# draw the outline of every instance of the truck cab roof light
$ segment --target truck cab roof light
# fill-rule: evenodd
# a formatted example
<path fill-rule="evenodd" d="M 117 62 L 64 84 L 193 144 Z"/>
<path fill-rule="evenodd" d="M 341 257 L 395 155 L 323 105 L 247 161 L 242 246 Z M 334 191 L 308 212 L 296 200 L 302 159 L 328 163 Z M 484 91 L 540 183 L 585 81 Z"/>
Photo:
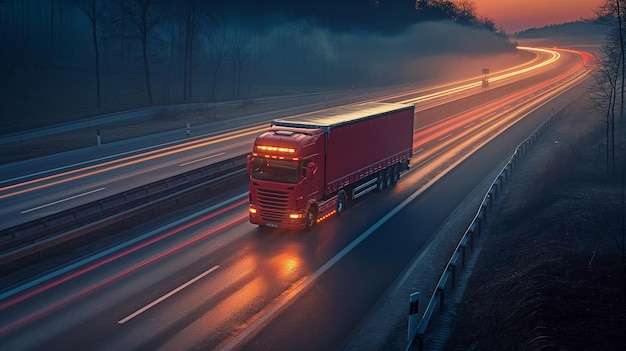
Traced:
<path fill-rule="evenodd" d="M 296 150 L 293 148 L 274 146 L 260 145 L 256 145 L 257 150 L 265 151 L 283 153 L 295 153 Z"/>

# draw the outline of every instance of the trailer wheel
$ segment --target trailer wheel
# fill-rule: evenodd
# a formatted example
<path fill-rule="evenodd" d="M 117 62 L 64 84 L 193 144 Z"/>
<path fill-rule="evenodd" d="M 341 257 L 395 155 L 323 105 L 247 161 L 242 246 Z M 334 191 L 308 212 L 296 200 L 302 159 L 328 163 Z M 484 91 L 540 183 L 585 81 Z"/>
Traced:
<path fill-rule="evenodd" d="M 390 188 L 392 184 L 392 171 L 393 173 L 391 166 L 384 171 L 385 175 L 385 188 Z"/>
<path fill-rule="evenodd" d="M 304 228 L 305 231 L 309 231 L 315 226 L 317 219 L 317 213 L 314 207 L 310 207 L 308 211 L 307 211 L 305 227 Z"/>
<path fill-rule="evenodd" d="M 385 170 L 383 170 L 378 173 L 377 182 L 377 186 L 376 190 L 377 192 L 381 192 L 384 190 L 385 186 Z"/>
<path fill-rule="evenodd" d="M 344 190 L 342 190 L 338 193 L 337 204 L 337 210 L 336 208 L 337 215 L 341 215 L 345 210 L 347 206 L 347 199 L 346 194 Z"/>
<path fill-rule="evenodd" d="M 395 185 L 398 182 L 400 174 L 399 165 L 397 164 L 396 163 L 393 167 L 391 181 L 391 185 Z"/>

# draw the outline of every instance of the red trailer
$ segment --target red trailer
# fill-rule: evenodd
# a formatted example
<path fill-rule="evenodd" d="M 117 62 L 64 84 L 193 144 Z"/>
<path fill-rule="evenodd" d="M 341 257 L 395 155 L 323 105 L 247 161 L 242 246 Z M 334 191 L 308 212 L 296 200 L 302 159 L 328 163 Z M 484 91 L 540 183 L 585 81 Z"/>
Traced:
<path fill-rule="evenodd" d="M 414 106 L 388 103 L 362 103 L 328 109 L 272 121 L 270 130 L 257 137 L 248 160 L 248 171 L 250 175 L 250 222 L 263 226 L 308 229 L 329 216 L 342 213 L 350 201 L 374 189 L 380 190 L 393 185 L 397 182 L 401 172 L 407 170 L 412 156 Z"/>

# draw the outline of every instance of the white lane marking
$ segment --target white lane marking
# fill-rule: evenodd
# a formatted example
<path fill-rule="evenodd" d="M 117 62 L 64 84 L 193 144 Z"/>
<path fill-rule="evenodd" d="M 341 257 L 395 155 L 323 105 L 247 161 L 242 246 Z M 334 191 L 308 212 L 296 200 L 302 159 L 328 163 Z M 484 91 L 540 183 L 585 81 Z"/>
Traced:
<path fill-rule="evenodd" d="M 219 268 L 219 265 L 217 265 L 204 272 L 182 285 L 166 294 L 162 296 L 158 299 L 140 309 L 128 316 L 121 320 L 116 323 L 123 324 L 134 318 L 144 312 L 177 293 L 187 287 L 211 273 Z"/>
<path fill-rule="evenodd" d="M 483 120 L 487 119 L 495 115 L 496 113 L 494 112 L 480 119 Z"/>
<path fill-rule="evenodd" d="M 215 210 L 226 206 L 249 196 L 248 191 L 241 194 L 180 219 L 127 241 L 77 262 L 64 267 L 58 270 L 49 273 L 41 277 L 24 284 L 16 287 L 6 292 L 0 294 L 0 301 L 20 293 L 26 290 L 53 279 L 98 260 L 149 238 L 176 227 L 184 223 L 189 222 Z"/>
<path fill-rule="evenodd" d="M 212 158 L 224 155 L 226 153 L 222 152 L 217 154 L 216 154 L 205 157 L 191 161 L 184 163 L 178 165 L 181 167 L 198 162 L 206 160 Z"/>
<path fill-rule="evenodd" d="M 476 122 L 473 122 L 469 124 L 464 127 L 464 129 L 466 129 L 476 124 L 474 123 Z"/>
<path fill-rule="evenodd" d="M 80 194 L 56 201 L 43 205 L 33 208 L 19 212 L 22 214 L 25 214 L 34 211 L 51 206 L 68 201 L 81 197 L 95 193 L 107 189 L 104 187 L 96 189 Z"/>
<path fill-rule="evenodd" d="M 451 134 L 449 134 L 439 139 L 439 141 L 442 141 L 449 138 L 450 137 L 454 135 L 452 132 Z"/>

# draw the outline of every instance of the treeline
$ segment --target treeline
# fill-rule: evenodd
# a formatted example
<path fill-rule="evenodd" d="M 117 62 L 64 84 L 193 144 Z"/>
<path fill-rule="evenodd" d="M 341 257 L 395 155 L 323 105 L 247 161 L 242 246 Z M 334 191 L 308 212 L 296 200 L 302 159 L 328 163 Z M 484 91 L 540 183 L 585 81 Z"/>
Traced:
<path fill-rule="evenodd" d="M 244 18 L 251 23 L 262 26 L 268 25 L 267 21 L 281 17 L 288 20 L 297 19 L 305 19 L 310 20 L 316 25 L 339 31 L 360 31 L 390 33 L 401 31 L 418 22 L 448 20 L 461 24 L 480 27 L 495 31 L 495 23 L 487 17 L 479 17 L 476 12 L 476 6 L 474 0 L 341 0 L 318 0 L 314 1 L 294 0 L 271 0 L 267 1 L 249 0 L 219 0 L 214 5 L 215 12 L 227 18 Z"/>
<path fill-rule="evenodd" d="M 292 0 L 0 0 L 0 71 L 6 77 L 13 77 L 26 67 L 93 67 L 96 104 L 101 107 L 101 82 L 110 79 L 111 72 L 141 71 L 146 104 L 237 99 L 251 95 L 259 86 L 325 86 L 352 85 L 375 81 L 385 84 L 403 74 L 400 70 L 403 65 L 423 53 L 430 54 L 435 50 L 430 39 L 447 33 L 428 33 L 415 26 L 422 23 L 442 20 L 469 30 L 468 35 L 477 31 L 493 34 L 497 30 L 492 20 L 477 16 L 473 0 L 320 0 L 314 1 Z M 450 36 L 446 49 L 454 48 L 455 40 L 468 40 L 455 34 Z M 504 37 L 489 40 L 507 42 Z M 396 47 L 388 46 L 390 42 L 399 43 Z"/>

